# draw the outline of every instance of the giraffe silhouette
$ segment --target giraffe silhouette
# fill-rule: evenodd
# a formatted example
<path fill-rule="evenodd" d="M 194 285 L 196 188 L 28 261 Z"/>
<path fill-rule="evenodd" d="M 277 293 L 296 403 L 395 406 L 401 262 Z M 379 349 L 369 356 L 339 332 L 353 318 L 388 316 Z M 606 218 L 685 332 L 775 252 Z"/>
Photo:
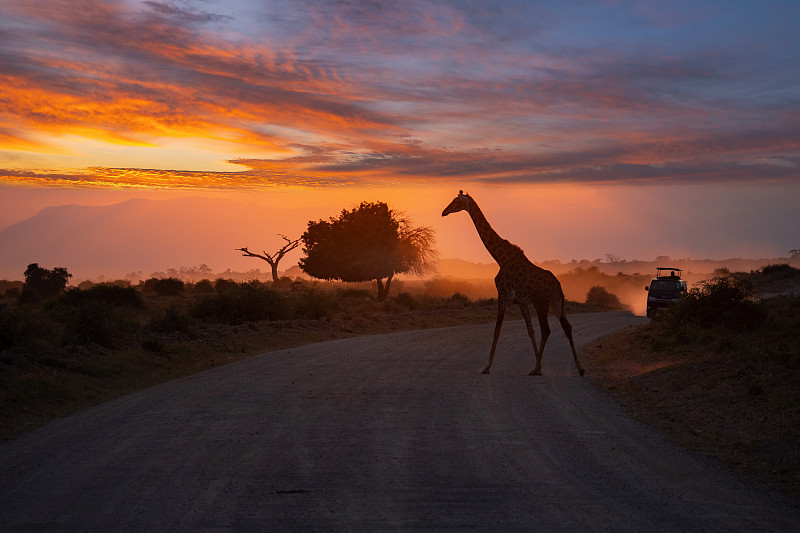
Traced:
<path fill-rule="evenodd" d="M 443 217 L 458 211 L 467 211 L 485 247 L 501 268 L 495 278 L 495 283 L 498 293 L 498 314 L 488 363 L 482 372 L 488 374 L 492 365 L 507 305 L 515 303 L 520 306 L 533 347 L 536 358 L 536 365 L 529 375 L 541 375 L 541 362 L 544 348 L 550 333 L 548 314 L 551 309 L 557 317 L 569 341 L 576 366 L 580 375 L 584 375 L 574 344 L 571 325 L 566 317 L 563 291 L 560 283 L 552 273 L 533 264 L 519 247 L 500 237 L 490 225 L 475 201 L 468 195 L 460 192 L 442 212 Z M 535 332 L 532 325 L 529 306 L 536 310 L 541 332 L 541 343 L 537 350 Z"/>

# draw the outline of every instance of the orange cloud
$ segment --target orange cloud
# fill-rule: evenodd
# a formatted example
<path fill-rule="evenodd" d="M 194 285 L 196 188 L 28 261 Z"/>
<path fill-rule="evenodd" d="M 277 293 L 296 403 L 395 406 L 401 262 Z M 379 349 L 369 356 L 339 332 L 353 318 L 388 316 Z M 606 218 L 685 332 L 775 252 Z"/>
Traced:
<path fill-rule="evenodd" d="M 283 168 L 253 170 L 237 172 L 213 172 L 95 167 L 83 169 L 59 170 L 0 170 L 0 183 L 44 187 L 124 189 L 214 190 L 250 190 L 279 187 L 329 187 L 355 184 L 357 182 L 339 179 L 321 174 L 308 174 L 299 175 L 288 172 Z"/>

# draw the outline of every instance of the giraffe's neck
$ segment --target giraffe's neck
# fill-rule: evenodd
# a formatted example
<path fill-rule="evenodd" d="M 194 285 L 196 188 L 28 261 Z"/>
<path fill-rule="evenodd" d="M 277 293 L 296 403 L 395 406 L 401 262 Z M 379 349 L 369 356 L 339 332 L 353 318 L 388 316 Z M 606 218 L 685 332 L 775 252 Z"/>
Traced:
<path fill-rule="evenodd" d="M 481 239 L 485 247 L 498 264 L 502 265 L 504 260 L 508 255 L 518 249 L 506 240 L 500 237 L 491 226 L 476 203 L 472 201 L 470 206 L 468 212 Z"/>

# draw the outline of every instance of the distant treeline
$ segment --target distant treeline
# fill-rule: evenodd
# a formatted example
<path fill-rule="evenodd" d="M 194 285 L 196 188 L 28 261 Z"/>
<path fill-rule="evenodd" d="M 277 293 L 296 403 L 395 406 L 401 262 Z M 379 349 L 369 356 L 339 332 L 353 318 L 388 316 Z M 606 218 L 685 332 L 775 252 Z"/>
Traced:
<path fill-rule="evenodd" d="M 594 267 L 600 273 L 612 275 L 620 273 L 631 275 L 641 275 L 649 278 L 653 276 L 657 267 L 672 266 L 683 269 L 685 278 L 693 282 L 707 278 L 719 269 L 726 269 L 732 272 L 749 272 L 758 270 L 770 264 L 786 264 L 800 269 L 800 255 L 796 254 L 790 257 L 747 259 L 735 258 L 721 260 L 659 257 L 651 261 L 618 259 L 614 257 L 604 260 L 599 259 L 591 260 L 583 259 L 564 262 L 557 260 L 533 261 L 536 265 L 551 271 L 558 276 L 578 269 L 587 270 Z M 195 282 L 205 279 L 228 279 L 241 282 L 257 280 L 262 281 L 271 281 L 271 271 L 257 268 L 244 271 L 225 270 L 217 272 L 204 263 L 198 266 L 184 266 L 145 273 L 144 271 L 134 271 L 121 276 L 101 276 L 89 279 L 78 278 L 73 280 L 72 285 L 79 285 L 81 281 L 102 282 L 120 280 L 128 280 L 132 286 L 151 278 L 174 278 L 189 282 Z M 493 279 L 499 268 L 496 263 L 471 262 L 460 259 L 442 259 L 437 262 L 437 266 L 434 273 L 426 276 L 426 279 L 440 278 L 458 280 L 466 280 Z M 309 278 L 296 264 L 279 273 L 282 277 Z M 411 276 L 400 276 L 399 279 L 412 280 L 423 279 Z"/>
<path fill-rule="evenodd" d="M 583 260 L 574 260 L 569 262 L 551 261 L 537 262 L 536 264 L 551 271 L 557 275 L 578 268 L 586 269 L 595 266 L 600 272 L 613 275 L 619 273 L 635 275 L 636 274 L 652 277 L 657 267 L 674 267 L 681 268 L 684 272 L 684 276 L 698 280 L 706 278 L 719 269 L 726 269 L 732 272 L 748 272 L 755 271 L 772 264 L 786 264 L 800 269 L 800 254 L 789 257 L 748 259 L 738 258 L 732 258 L 720 260 L 681 258 L 672 258 L 668 256 L 659 256 L 654 261 L 632 260 L 621 260 L 605 261 L 598 259 L 593 261 Z"/>

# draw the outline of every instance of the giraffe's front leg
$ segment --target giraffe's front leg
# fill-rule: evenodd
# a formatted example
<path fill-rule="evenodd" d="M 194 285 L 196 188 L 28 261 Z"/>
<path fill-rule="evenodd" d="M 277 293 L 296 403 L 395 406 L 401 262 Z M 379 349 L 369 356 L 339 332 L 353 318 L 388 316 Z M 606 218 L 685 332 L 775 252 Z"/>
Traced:
<path fill-rule="evenodd" d="M 522 303 L 520 306 L 521 311 L 525 320 L 526 325 L 534 350 L 536 361 L 536 367 L 528 375 L 541 375 L 541 355 L 537 347 L 535 331 L 532 324 L 529 308 L 527 304 Z"/>

